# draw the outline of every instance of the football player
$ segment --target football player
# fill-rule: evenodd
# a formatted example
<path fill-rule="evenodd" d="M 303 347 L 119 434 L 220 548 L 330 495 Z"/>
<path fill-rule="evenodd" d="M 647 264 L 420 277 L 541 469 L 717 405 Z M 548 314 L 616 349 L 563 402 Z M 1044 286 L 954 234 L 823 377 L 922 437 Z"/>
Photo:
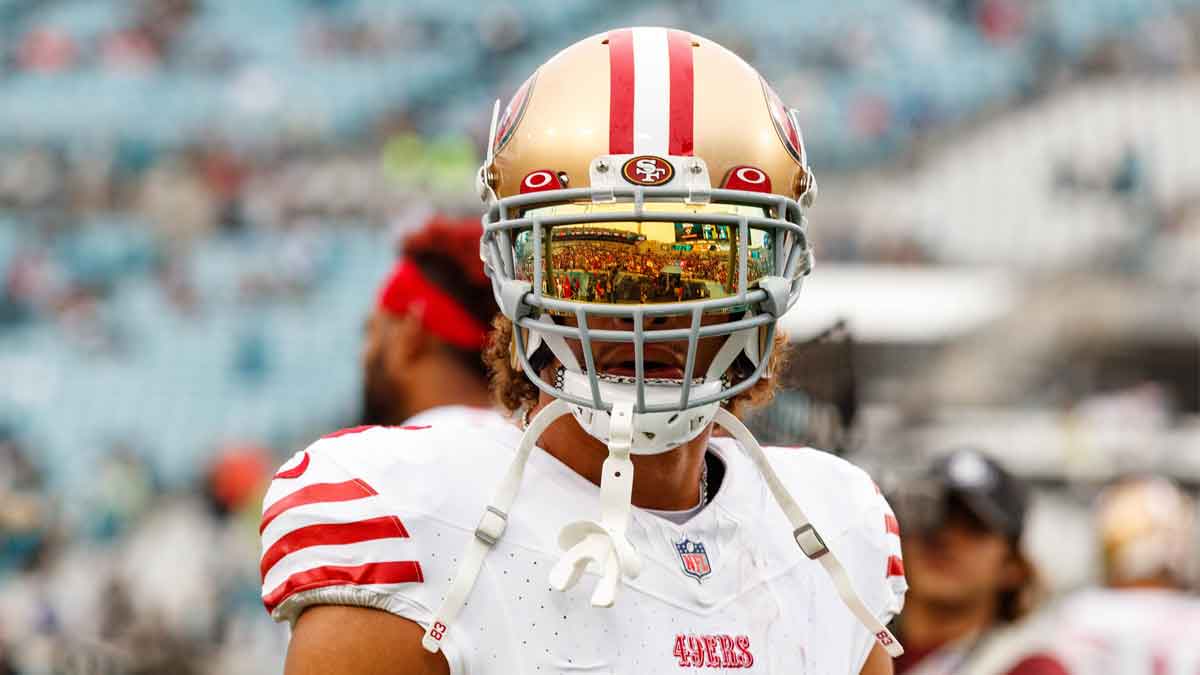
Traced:
<path fill-rule="evenodd" d="M 362 359 L 364 380 L 362 425 L 416 425 L 461 416 L 493 415 L 487 373 L 482 356 L 489 329 L 497 310 L 477 249 L 481 228 L 477 218 L 456 219 L 435 215 L 402 240 L 400 257 L 378 291 L 375 307 L 368 321 Z"/>
<path fill-rule="evenodd" d="M 498 104 L 478 185 L 486 206 L 481 251 L 502 313 L 488 351 L 497 399 L 520 418 L 520 425 L 424 424 L 349 430 L 319 440 L 281 467 L 263 504 L 263 601 L 275 620 L 293 622 L 287 673 L 653 673 L 700 672 L 885 674 L 902 649 L 884 625 L 901 609 L 905 587 L 896 519 L 865 472 L 826 452 L 761 447 L 735 415 L 745 405 L 768 398 L 782 349 L 775 322 L 795 303 L 813 261 L 804 214 L 817 192 L 794 117 L 756 70 L 717 43 L 675 29 L 631 28 L 596 35 L 570 46 L 534 71 L 500 116 Z"/>
<path fill-rule="evenodd" d="M 1074 672 L 1101 675 L 1151 675 L 1200 672 L 1200 645 L 1195 636 L 1200 627 L 1200 600 L 1191 590 L 1197 561 L 1196 508 L 1194 501 L 1166 478 L 1135 478 L 1121 481 L 1104 491 L 1096 502 L 1095 515 L 1106 589 L 1084 590 L 1067 599 L 1053 616 L 1054 640 Z"/>

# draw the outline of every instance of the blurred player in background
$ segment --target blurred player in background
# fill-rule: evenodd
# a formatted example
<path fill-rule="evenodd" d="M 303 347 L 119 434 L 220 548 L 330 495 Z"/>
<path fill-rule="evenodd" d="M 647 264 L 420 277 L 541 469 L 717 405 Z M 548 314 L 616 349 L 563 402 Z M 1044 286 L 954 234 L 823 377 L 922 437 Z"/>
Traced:
<path fill-rule="evenodd" d="M 478 253 L 478 243 L 482 230 L 477 218 L 454 219 L 435 215 L 401 242 L 401 256 L 379 290 L 376 305 L 368 323 L 363 355 L 364 378 L 363 425 L 423 424 L 443 416 L 461 414 L 484 415 L 492 408 L 482 350 L 497 308 Z"/>
<path fill-rule="evenodd" d="M 1195 502 L 1173 484 L 1164 478 L 1140 478 L 1120 482 L 1103 492 L 1096 503 L 1096 522 L 1106 588 L 1083 591 L 1070 598 L 1052 615 L 1049 629 L 1054 631 L 1056 643 L 1073 672 L 1091 675 L 1167 675 L 1200 673 L 1200 599 L 1188 591 L 1196 561 Z"/>
<path fill-rule="evenodd" d="M 1004 629 L 1025 617 L 1031 608 L 1036 571 L 1020 549 L 1029 503 L 1029 488 L 993 460 L 975 450 L 961 450 L 935 461 L 921 477 L 902 484 L 892 499 L 904 528 L 903 555 L 910 587 L 905 610 L 896 622 L 897 634 L 908 650 L 896 662 L 896 672 L 911 675 L 944 675 L 963 673 L 1005 673 L 1009 675 L 1060 675 L 1066 672 L 1051 656 L 1036 654 L 1013 660 L 1001 646 Z"/>

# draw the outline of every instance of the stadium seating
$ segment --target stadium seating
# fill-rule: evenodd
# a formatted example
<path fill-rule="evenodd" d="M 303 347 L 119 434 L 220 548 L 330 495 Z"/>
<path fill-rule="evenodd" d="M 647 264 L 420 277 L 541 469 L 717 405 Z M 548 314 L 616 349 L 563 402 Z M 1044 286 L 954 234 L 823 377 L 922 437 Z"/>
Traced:
<path fill-rule="evenodd" d="M 385 4 L 362 0 L 224 0 L 201 3 L 159 64 L 143 71 L 114 65 L 104 58 L 105 39 L 135 22 L 130 2 L 81 0 L 48 3 L 0 0 L 4 42 L 19 57 L 22 44 L 38 31 L 63 37 L 76 53 L 69 65 L 42 71 L 12 57 L 0 72 L 0 149 L 29 146 L 86 148 L 98 143 L 116 146 L 119 161 L 151 165 L 189 143 L 216 133 L 244 148 L 267 143 L 300 125 L 316 143 L 355 143 L 385 116 L 402 110 L 424 136 L 479 126 L 492 97 L 505 96 L 551 48 L 579 37 L 580 26 L 674 22 L 719 39 L 727 33 L 799 107 L 817 164 L 825 169 L 861 166 L 901 153 L 932 127 L 951 125 L 1026 95 L 1047 48 L 1068 65 L 1105 38 L 1171 9 L 1200 6 L 1200 0 L 1101 0 L 1082 6 L 1072 0 L 1047 2 L 1049 20 L 1007 42 L 996 42 L 973 24 L 924 2 L 802 3 L 774 0 L 747 14 L 742 3 L 716 3 L 708 16 L 683 15 L 683 9 L 640 9 L 632 3 L 548 0 L 517 3 L 508 38 L 481 34 L 480 7 L 434 0 Z M 99 297 L 96 315 L 84 328 L 100 335 L 79 337 L 72 315 L 0 301 L 0 418 L 42 450 L 37 458 L 57 490 L 71 490 L 89 478 L 87 462 L 121 442 L 144 454 L 167 486 L 195 480 L 213 449 L 224 443 L 253 440 L 285 452 L 320 430 L 352 421 L 358 401 L 358 351 L 363 316 L 392 255 L 379 223 L 348 226 L 329 216 L 305 244 L 280 231 L 216 234 L 195 243 L 187 256 L 173 262 L 150 226 L 125 213 L 86 214 L 76 226 L 51 235 L 41 230 L 36 212 L 0 212 L 0 276 L 6 279 L 29 251 L 45 250 L 64 278 Z M 247 294 L 246 280 L 261 277 L 287 287 L 286 251 L 296 246 L 313 250 L 300 291 Z M 396 43 L 349 49 L 323 47 L 321 35 L 378 26 Z M 943 262 L 979 262 L 996 247 L 950 238 L 938 254 Z M 167 263 L 184 265 L 179 273 L 198 297 L 194 311 L 175 306 L 163 277 Z M 930 201 L 948 190 L 932 173 L 912 199 Z M 1009 172 L 1023 172 L 1039 158 L 1005 156 Z M 494 50 L 505 50 L 504 70 L 492 67 Z M 952 177 L 957 168 L 935 164 L 928 171 Z M 837 50 L 846 39 L 855 40 L 854 55 Z M 894 204 L 881 195 L 881 214 Z M 1002 131 L 990 142 L 1003 147 Z"/>

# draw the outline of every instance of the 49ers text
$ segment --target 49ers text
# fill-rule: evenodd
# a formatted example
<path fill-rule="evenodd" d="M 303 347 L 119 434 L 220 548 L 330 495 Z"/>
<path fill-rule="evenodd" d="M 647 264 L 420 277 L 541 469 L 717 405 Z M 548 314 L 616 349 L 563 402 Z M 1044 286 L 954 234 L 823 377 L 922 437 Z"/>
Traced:
<path fill-rule="evenodd" d="M 678 634 L 675 639 L 673 655 L 677 658 L 679 667 L 734 668 L 749 668 L 753 666 L 754 659 L 750 651 L 750 642 L 748 636 L 712 635 L 688 635 Z"/>

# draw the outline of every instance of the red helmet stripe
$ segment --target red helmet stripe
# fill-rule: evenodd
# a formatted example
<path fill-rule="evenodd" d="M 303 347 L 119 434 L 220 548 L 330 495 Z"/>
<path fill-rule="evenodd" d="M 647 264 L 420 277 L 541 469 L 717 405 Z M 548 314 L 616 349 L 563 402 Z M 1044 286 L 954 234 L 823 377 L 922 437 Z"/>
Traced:
<path fill-rule="evenodd" d="M 609 154 L 633 154 L 634 132 L 634 61 L 633 34 L 631 28 L 611 32 L 608 37 L 610 61 L 610 109 Z"/>
<path fill-rule="evenodd" d="M 693 155 L 693 143 L 694 77 L 693 66 L 693 57 L 690 34 L 671 29 L 668 33 L 668 43 L 670 67 L 670 128 L 669 155 Z"/>

